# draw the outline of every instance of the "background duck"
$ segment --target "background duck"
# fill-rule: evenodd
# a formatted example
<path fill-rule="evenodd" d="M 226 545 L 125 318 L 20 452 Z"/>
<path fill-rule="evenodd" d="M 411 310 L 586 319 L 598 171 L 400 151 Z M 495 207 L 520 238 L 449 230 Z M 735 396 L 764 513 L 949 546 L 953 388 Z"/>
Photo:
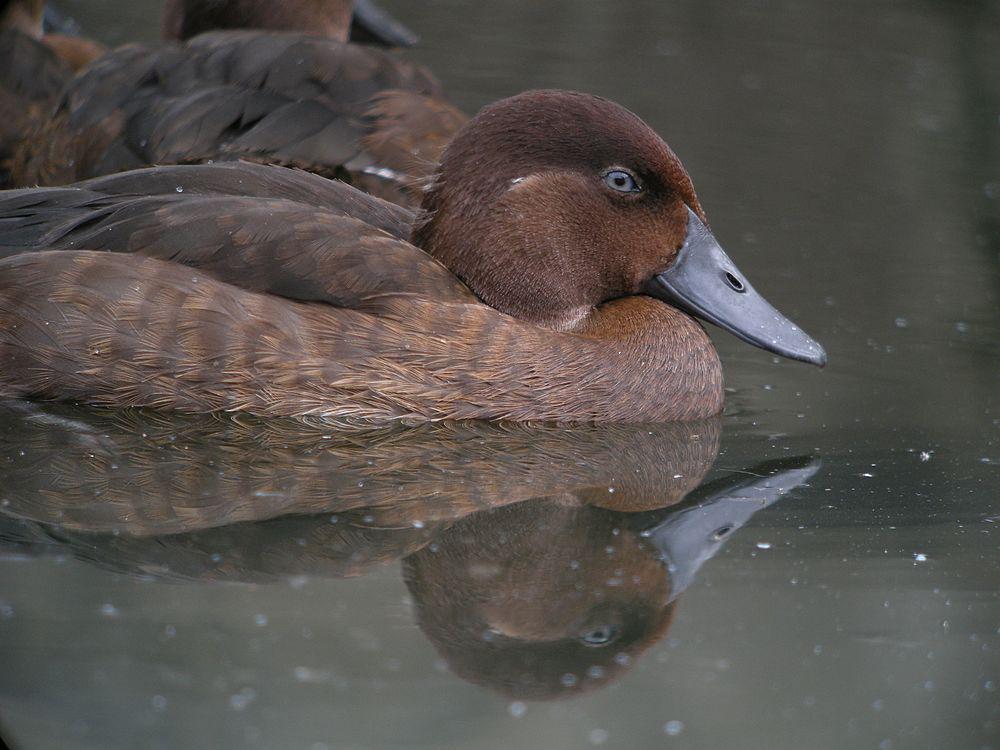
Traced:
<path fill-rule="evenodd" d="M 284 0 L 277 2 L 270 0 L 165 0 L 162 22 L 162 34 L 165 39 L 184 40 L 208 31 L 230 29 L 266 29 L 278 31 L 295 31 L 324 36 L 340 41 L 348 41 L 392 47 L 409 47 L 416 43 L 417 37 L 413 32 L 369 0 Z"/>
<path fill-rule="evenodd" d="M 433 171 L 448 140 L 467 118 L 445 100 L 441 87 L 429 71 L 382 50 L 309 33 L 243 30 L 202 34 L 181 45 L 127 45 L 108 54 L 65 87 L 52 115 L 37 119 L 29 136 L 20 138 L 10 169 L 10 185 L 54 185 L 154 164 L 196 163 L 239 159 L 299 167 L 329 177 L 342 178 L 371 193 L 409 206 L 418 203 L 421 183 Z M 236 14 L 218 19 L 205 13 L 205 3 L 172 4 L 201 29 L 217 21 L 228 26 L 247 5 L 247 25 L 274 23 L 277 27 L 296 26 L 296 8 L 322 14 L 341 9 L 330 21 L 346 35 L 350 2 L 281 5 L 233 2 L 220 5 Z"/>
<path fill-rule="evenodd" d="M 722 410 L 722 366 L 709 338 L 689 312 L 716 323 L 757 346 L 794 359 L 824 365 L 824 350 L 759 296 L 713 239 L 687 172 L 667 145 L 636 116 L 610 101 L 573 92 L 537 91 L 512 97 L 483 109 L 452 141 L 424 200 L 420 218 L 350 188 L 305 174 L 247 165 L 160 168 L 96 180 L 70 189 L 12 191 L 0 200 L 0 246 L 9 257 L 0 264 L 0 377 L 5 394 L 79 400 L 100 404 L 166 407 L 191 412 L 246 411 L 273 416 L 318 416 L 339 422 L 460 419 L 642 422 L 704 418 Z"/>
<path fill-rule="evenodd" d="M 55 57 L 71 71 L 78 71 L 106 52 L 106 48 L 98 42 L 78 35 L 45 29 L 47 6 L 45 0 L 0 0 L 0 31 L 15 31 L 30 38 L 38 40 L 53 53 Z M 4 66 L 4 80 L 15 77 L 16 70 Z M 12 57 L 12 61 L 16 63 L 26 58 L 31 59 L 23 49 L 20 55 Z M 6 36 L 0 44 L 0 50 L 6 50 L 6 45 L 11 43 Z"/>
<path fill-rule="evenodd" d="M 62 89 L 76 71 L 101 55 L 106 50 L 100 45 L 84 38 L 63 34 L 43 33 L 44 0 L 0 0 L 0 109 L 3 113 L 0 123 L 0 188 L 10 185 L 9 166 L 19 143 L 39 122 L 44 121 Z"/>

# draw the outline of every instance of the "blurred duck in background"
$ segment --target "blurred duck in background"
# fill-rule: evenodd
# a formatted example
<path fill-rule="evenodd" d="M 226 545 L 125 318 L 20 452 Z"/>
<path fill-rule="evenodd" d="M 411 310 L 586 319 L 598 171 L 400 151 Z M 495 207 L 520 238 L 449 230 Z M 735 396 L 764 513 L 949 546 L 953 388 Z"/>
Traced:
<path fill-rule="evenodd" d="M 331 178 L 339 178 L 377 196 L 408 206 L 418 205 L 421 188 L 438 163 L 444 146 L 467 118 L 446 100 L 440 85 L 429 71 L 382 49 L 355 40 L 395 46 L 412 43 L 416 37 L 369 2 L 222 2 L 180 0 L 166 4 L 163 30 L 169 38 L 191 39 L 185 43 L 125 46 L 110 52 L 72 81 L 54 76 L 53 85 L 31 93 L 41 103 L 31 108 L 11 104 L 25 114 L 7 137 L 8 186 L 56 185 L 149 165 L 193 163 L 236 159 L 297 167 Z"/>

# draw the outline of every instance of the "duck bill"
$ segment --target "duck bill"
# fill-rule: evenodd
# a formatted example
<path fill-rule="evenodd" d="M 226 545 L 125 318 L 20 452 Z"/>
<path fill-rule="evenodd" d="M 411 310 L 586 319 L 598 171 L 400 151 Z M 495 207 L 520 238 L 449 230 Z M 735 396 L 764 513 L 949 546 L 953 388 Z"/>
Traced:
<path fill-rule="evenodd" d="M 754 289 L 719 245 L 710 231 L 689 207 L 686 239 L 674 263 L 668 270 L 654 276 L 647 286 L 647 293 L 724 329 L 750 344 L 791 359 L 807 362 L 822 367 L 826 364 L 827 356 L 822 346 L 772 306 Z"/>
<path fill-rule="evenodd" d="M 818 458 L 799 457 L 760 464 L 747 471 L 705 485 L 690 496 L 688 506 L 672 512 L 654 527 L 641 533 L 652 544 L 666 563 L 671 577 L 671 601 L 688 588 L 703 564 L 714 556 L 725 543 L 759 511 L 773 504 L 790 492 L 808 483 L 823 465 Z"/>
<path fill-rule="evenodd" d="M 350 36 L 352 41 L 380 45 L 390 47 L 410 47 L 416 44 L 418 37 L 408 28 L 380 8 L 371 0 L 355 0 Z"/>

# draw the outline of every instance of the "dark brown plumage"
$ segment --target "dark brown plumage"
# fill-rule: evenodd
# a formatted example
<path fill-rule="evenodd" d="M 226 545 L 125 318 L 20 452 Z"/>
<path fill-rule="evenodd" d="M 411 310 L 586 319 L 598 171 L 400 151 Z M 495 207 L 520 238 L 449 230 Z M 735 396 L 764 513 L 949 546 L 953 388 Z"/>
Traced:
<path fill-rule="evenodd" d="M 172 164 L 241 159 L 300 167 L 330 177 L 340 177 L 371 193 L 402 203 L 412 203 L 419 194 L 419 182 L 435 168 L 444 145 L 466 118 L 443 99 L 440 86 L 428 71 L 381 50 L 298 33 L 231 31 L 199 35 L 188 43 L 155 46 L 129 45 L 107 54 L 67 87 L 52 118 L 39 123 L 31 137 L 23 139 L 10 171 L 15 185 L 55 185 L 153 164 Z"/>
<path fill-rule="evenodd" d="M 184 40 L 209 31 L 231 29 L 268 29 L 276 31 L 298 31 L 327 37 L 341 41 L 348 41 L 353 10 L 352 0 L 237 0 L 166 0 L 163 11 L 162 34 L 165 39 Z"/>
<path fill-rule="evenodd" d="M 702 214 L 686 172 L 669 148 L 638 118 L 611 102 L 580 94 L 542 91 L 523 94 L 487 108 L 453 141 L 425 198 L 422 218 L 318 176 L 244 164 L 160 168 L 91 181 L 74 188 L 10 191 L 0 202 L 0 333 L 0 393 L 114 406 L 153 406 L 191 412 L 246 411 L 268 416 L 316 416 L 339 423 L 468 419 L 579 422 L 645 422 L 696 419 L 719 413 L 723 398 L 721 364 L 705 331 L 688 314 L 645 294 L 654 279 L 671 281 L 679 250 L 693 237 L 701 250 L 722 253 L 694 213 Z M 609 184 L 608 170 L 633 170 L 644 188 L 624 192 Z M 713 265 L 703 281 L 714 289 L 726 279 Z M 766 319 L 792 325 L 768 305 Z"/>

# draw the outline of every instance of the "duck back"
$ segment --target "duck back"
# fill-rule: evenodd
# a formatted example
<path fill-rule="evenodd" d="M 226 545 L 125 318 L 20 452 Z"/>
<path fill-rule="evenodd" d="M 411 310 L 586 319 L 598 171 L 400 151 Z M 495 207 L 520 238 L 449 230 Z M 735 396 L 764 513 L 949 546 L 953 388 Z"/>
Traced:
<path fill-rule="evenodd" d="M 368 191 L 408 205 L 416 202 L 420 182 L 432 172 L 449 137 L 466 119 L 443 98 L 441 87 L 428 71 L 381 50 L 295 33 L 233 31 L 202 34 L 186 44 L 128 45 L 105 56 L 66 88 L 52 118 L 40 123 L 31 139 L 23 141 L 11 169 L 14 185 L 55 185 L 155 164 L 197 163 L 238 159 L 299 167 L 325 176 L 345 179 Z"/>

